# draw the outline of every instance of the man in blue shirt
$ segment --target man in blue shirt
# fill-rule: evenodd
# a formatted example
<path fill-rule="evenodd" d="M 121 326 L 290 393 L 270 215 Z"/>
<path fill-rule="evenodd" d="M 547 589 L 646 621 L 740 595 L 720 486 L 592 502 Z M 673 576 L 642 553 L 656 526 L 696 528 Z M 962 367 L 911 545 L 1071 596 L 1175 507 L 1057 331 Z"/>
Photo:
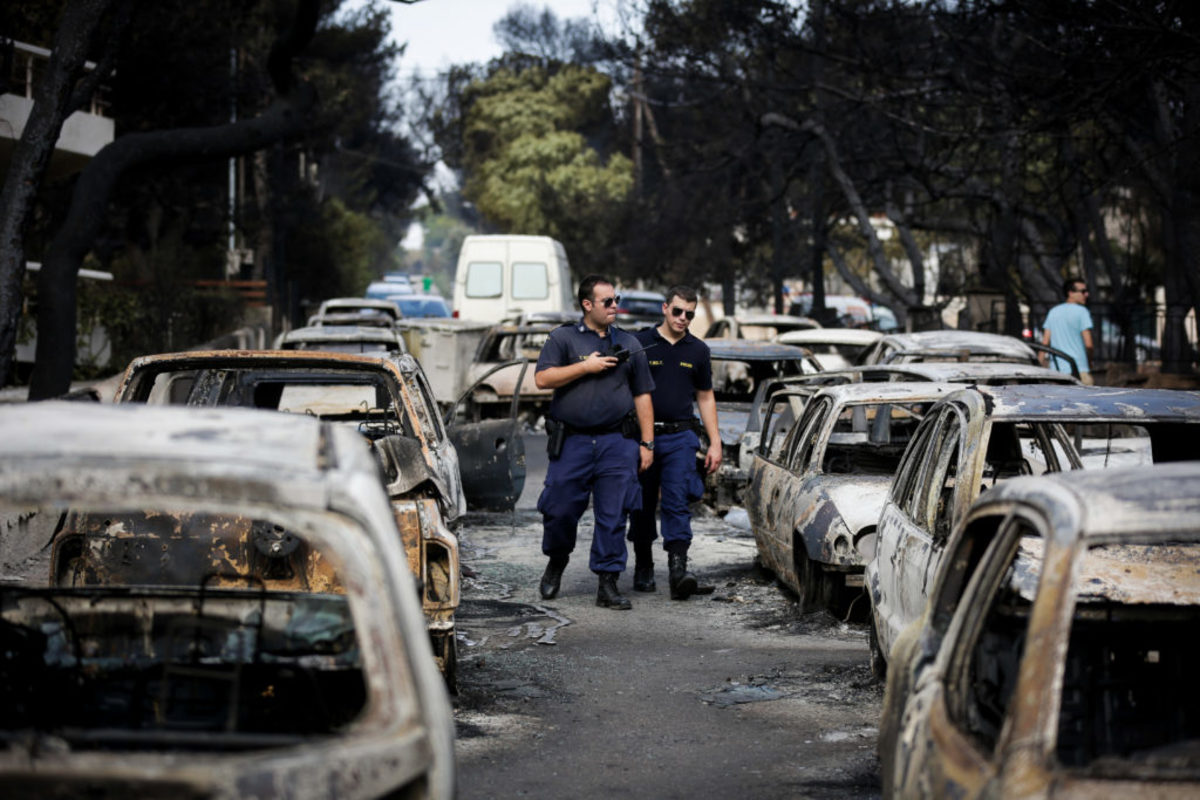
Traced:
<path fill-rule="evenodd" d="M 1051 346 L 1074 358 L 1083 384 L 1092 385 L 1093 380 L 1090 374 L 1089 356 L 1093 348 L 1091 331 L 1093 327 L 1092 319 L 1085 305 L 1088 298 L 1088 289 L 1083 281 L 1076 279 L 1068 279 L 1063 286 L 1065 301 L 1053 307 L 1046 316 L 1043 327 L 1043 344 Z M 1069 374 L 1072 369 L 1068 361 L 1051 355 L 1049 359 L 1052 369 Z M 1047 354 L 1039 352 L 1039 359 L 1044 367 L 1047 362 Z"/>
<path fill-rule="evenodd" d="M 536 386 L 553 390 L 547 421 L 550 459 L 538 509 L 543 515 L 543 552 L 550 560 L 538 586 L 543 599 L 553 599 L 559 591 L 562 575 L 576 542 L 577 525 L 592 498 L 594 525 L 589 566 L 599 577 L 596 605 L 625 610 L 632 604 L 617 591 L 617 577 L 625 568 L 627 556 L 624 534 L 628 511 L 641 505 L 638 473 L 652 464 L 654 444 L 653 415 L 650 394 L 655 385 L 637 339 L 613 326 L 619 301 L 612 283 L 600 275 L 588 275 L 579 284 L 578 297 L 583 316 L 578 323 L 561 326 L 551 332 L 539 356 L 535 372 Z"/>
<path fill-rule="evenodd" d="M 697 433 L 701 422 L 710 442 L 703 464 L 708 473 L 716 472 L 722 461 L 709 347 L 688 331 L 699 300 L 695 289 L 677 284 L 666 292 L 667 301 L 663 305 L 664 321 L 658 326 L 639 331 L 637 338 L 645 346 L 654 383 L 652 398 L 654 413 L 655 459 L 650 468 L 641 473 L 642 506 L 631 514 L 628 538 L 633 542 L 635 554 L 634 590 L 645 592 L 656 591 L 652 554 L 655 537 L 655 510 L 661 494 L 661 522 L 663 546 L 668 555 L 670 598 L 684 600 L 699 589 L 697 580 L 687 567 L 687 556 L 692 538 L 690 504 L 702 497 L 705 485 L 696 465 L 700 443 Z M 699 409 L 700 421 L 693 415 L 693 400 Z"/>

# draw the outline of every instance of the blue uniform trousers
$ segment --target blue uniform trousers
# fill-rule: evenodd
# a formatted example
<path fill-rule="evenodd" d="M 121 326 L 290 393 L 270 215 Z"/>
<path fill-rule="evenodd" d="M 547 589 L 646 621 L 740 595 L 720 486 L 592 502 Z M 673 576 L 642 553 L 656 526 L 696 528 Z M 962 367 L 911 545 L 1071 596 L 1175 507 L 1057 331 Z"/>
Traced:
<path fill-rule="evenodd" d="M 592 572 L 620 572 L 624 570 L 627 556 L 624 534 L 628 511 L 640 505 L 640 487 L 637 477 L 639 455 L 637 442 L 618 433 L 595 434 L 570 434 L 565 439 L 560 457 L 549 462 L 544 487 L 537 506 L 543 517 L 543 553 L 551 557 L 568 555 L 574 550 L 578 522 L 586 509 L 591 495 L 595 521 L 589 563 Z"/>
<path fill-rule="evenodd" d="M 655 438 L 654 463 L 639 476 L 642 489 L 642 505 L 631 512 L 628 537 L 632 542 L 651 542 L 656 538 L 655 511 L 661 493 L 661 526 L 664 547 L 671 542 L 690 543 L 692 537 L 690 504 L 703 496 L 704 488 L 703 480 L 698 470 L 696 455 L 701 443 L 695 431 L 686 430 L 670 434 L 657 434 Z"/>

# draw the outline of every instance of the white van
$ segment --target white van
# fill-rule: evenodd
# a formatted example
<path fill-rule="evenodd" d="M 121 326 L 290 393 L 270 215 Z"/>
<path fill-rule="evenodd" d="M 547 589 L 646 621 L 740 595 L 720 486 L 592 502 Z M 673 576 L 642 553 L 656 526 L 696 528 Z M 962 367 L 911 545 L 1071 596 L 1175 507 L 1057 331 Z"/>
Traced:
<path fill-rule="evenodd" d="M 533 312 L 569 312 L 575 308 L 574 288 L 565 251 L 561 243 L 549 237 L 520 235 L 471 235 L 464 239 L 457 264 L 453 303 L 453 316 L 465 319 L 495 322 L 516 319 Z"/>

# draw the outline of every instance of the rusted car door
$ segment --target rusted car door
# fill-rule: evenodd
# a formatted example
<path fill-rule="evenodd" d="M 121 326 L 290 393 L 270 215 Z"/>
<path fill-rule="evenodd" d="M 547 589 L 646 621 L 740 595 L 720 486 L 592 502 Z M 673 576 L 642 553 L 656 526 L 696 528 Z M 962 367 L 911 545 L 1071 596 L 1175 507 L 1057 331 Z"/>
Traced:
<path fill-rule="evenodd" d="M 459 456 L 463 489 L 469 509 L 500 511 L 513 509 L 524 488 L 526 473 L 525 450 L 519 415 L 520 389 L 530 362 L 523 358 L 496 365 L 478 378 L 460 397 L 447 413 L 445 423 Z M 508 417 L 469 422 L 473 417 L 469 405 L 477 387 L 495 372 L 515 365 L 519 365 L 521 374 L 517 378 Z"/>

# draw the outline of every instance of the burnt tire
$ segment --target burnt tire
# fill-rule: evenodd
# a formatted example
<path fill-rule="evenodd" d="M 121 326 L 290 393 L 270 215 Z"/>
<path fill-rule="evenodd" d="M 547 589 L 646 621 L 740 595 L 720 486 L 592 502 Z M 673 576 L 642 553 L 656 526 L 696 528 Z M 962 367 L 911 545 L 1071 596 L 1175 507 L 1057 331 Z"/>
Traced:
<path fill-rule="evenodd" d="M 869 610 L 868 634 L 869 656 L 869 663 L 872 674 L 876 679 L 882 682 L 886 680 L 887 672 L 887 662 L 880 645 L 873 610 Z"/>
<path fill-rule="evenodd" d="M 808 613 L 823 609 L 827 590 L 825 573 L 817 562 L 813 561 L 808 555 L 803 543 L 803 538 L 798 535 L 795 550 L 796 572 L 799 583 L 799 605 L 801 613 Z"/>
<path fill-rule="evenodd" d="M 431 637 L 435 657 L 439 663 L 440 670 L 448 691 L 452 695 L 457 695 L 457 641 L 455 633 L 452 629 L 451 631 L 435 633 Z"/>

